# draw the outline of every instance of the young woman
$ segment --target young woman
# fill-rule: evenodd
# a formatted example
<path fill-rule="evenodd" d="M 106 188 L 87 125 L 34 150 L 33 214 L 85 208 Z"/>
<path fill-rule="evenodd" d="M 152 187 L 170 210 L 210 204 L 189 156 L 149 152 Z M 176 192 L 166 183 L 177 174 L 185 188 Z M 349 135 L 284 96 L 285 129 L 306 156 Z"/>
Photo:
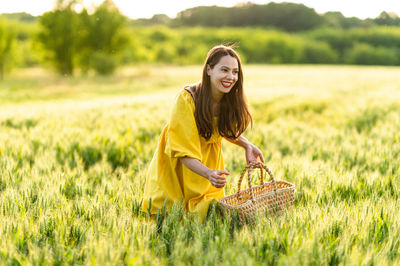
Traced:
<path fill-rule="evenodd" d="M 185 209 L 191 212 L 198 212 L 201 218 L 204 219 L 211 201 L 221 199 L 224 195 L 223 187 L 227 184 L 225 175 L 230 175 L 224 168 L 221 146 L 222 138 L 245 149 L 247 163 L 259 159 L 264 162 L 261 151 L 241 135 L 252 121 L 247 105 L 243 89 L 243 79 L 242 68 L 239 56 L 231 47 L 221 45 L 212 48 L 209 52 L 204 65 L 202 79 L 198 84 L 186 87 L 180 91 L 176 99 L 169 122 L 163 130 L 154 156 L 148 170 L 144 193 L 143 211 L 156 214 L 158 209 L 161 209 L 165 200 L 167 208 L 174 203 L 182 201 Z"/>

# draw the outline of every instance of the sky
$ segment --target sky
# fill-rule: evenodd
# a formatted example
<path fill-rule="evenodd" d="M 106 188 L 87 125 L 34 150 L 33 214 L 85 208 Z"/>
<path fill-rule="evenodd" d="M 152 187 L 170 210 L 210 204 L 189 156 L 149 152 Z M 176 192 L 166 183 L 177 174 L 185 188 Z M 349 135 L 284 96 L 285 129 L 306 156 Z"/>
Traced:
<path fill-rule="evenodd" d="M 239 2 L 249 2 L 248 0 L 215 0 L 213 1 L 207 0 L 119 0 L 113 0 L 122 13 L 131 18 L 149 18 L 156 14 L 166 14 L 171 18 L 175 17 L 178 12 L 188 8 L 199 6 L 208 6 L 213 5 L 230 7 Z M 369 17 L 374 18 L 378 16 L 382 11 L 393 12 L 400 16 L 400 0 L 287 0 L 286 2 L 301 3 L 309 7 L 313 8 L 319 13 L 324 13 L 328 11 L 340 11 L 344 16 L 348 17 L 355 16 L 364 19 Z M 0 13 L 26 12 L 36 16 L 52 9 L 54 5 L 55 0 L 0 0 Z M 95 4 L 99 4 L 103 0 L 83 0 L 84 4 L 88 6 Z M 250 2 L 259 4 L 266 4 L 273 1 L 250 0 Z M 276 0 L 272 2 L 285 2 Z"/>

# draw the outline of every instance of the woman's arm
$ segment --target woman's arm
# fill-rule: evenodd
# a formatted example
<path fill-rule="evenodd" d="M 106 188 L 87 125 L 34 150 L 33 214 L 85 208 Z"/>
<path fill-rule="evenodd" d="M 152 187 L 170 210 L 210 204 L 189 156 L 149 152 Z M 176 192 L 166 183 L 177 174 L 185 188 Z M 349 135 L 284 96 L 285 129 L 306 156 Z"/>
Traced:
<path fill-rule="evenodd" d="M 264 159 L 261 151 L 254 145 L 248 141 L 245 137 L 241 136 L 236 139 L 224 138 L 228 141 L 239 146 L 244 148 L 245 149 L 246 159 L 246 163 L 248 164 L 253 161 L 257 161 L 257 158 L 259 158 L 261 162 L 265 163 L 264 162 Z"/>
<path fill-rule="evenodd" d="M 209 180 L 212 185 L 217 188 L 221 188 L 224 187 L 226 182 L 226 177 L 222 176 L 223 174 L 228 175 L 230 173 L 225 170 L 214 170 L 210 169 L 203 164 L 197 159 L 192 158 L 188 157 L 183 157 L 179 159 L 184 165 L 192 171 L 198 174 Z"/>

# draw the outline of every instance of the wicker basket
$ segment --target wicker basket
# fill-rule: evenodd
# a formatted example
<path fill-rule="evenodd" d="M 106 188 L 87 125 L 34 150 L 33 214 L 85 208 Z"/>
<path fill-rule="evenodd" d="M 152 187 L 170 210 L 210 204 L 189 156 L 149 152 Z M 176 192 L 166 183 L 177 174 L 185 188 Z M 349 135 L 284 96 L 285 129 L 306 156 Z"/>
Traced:
<path fill-rule="evenodd" d="M 231 214 L 238 214 L 241 221 L 254 221 L 255 213 L 258 211 L 266 212 L 270 215 L 275 214 L 280 214 L 285 209 L 293 205 L 295 190 L 295 185 L 284 181 L 275 181 L 273 174 L 265 165 L 259 162 L 252 162 L 244 169 L 238 182 L 238 190 L 235 194 L 221 198 L 218 203 Z M 261 185 L 256 186 L 252 186 L 251 176 L 252 170 L 258 168 L 261 173 L 260 177 Z M 241 191 L 241 183 L 246 172 L 248 172 L 248 176 L 249 188 Z M 263 170 L 265 170 L 270 176 L 272 181 L 264 183 Z"/>

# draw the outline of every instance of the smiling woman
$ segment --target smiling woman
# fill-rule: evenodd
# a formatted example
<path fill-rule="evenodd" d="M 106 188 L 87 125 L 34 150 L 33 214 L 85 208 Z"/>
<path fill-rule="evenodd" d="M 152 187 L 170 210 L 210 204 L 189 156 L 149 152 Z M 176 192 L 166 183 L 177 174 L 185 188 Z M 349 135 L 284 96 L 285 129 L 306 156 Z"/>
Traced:
<path fill-rule="evenodd" d="M 210 77 L 212 88 L 217 89 L 212 91 L 214 99 L 218 99 L 222 98 L 223 94 L 228 93 L 232 87 L 238 79 L 238 61 L 235 57 L 227 55 L 228 56 L 223 56 L 220 60 L 217 65 L 212 68 L 208 63 L 207 68 L 207 73 Z"/>
<path fill-rule="evenodd" d="M 224 196 L 223 188 L 226 183 L 225 175 L 230 175 L 224 168 L 221 146 L 221 141 L 223 137 L 230 142 L 244 148 L 247 162 L 260 160 L 264 161 L 261 151 L 241 135 L 252 121 L 245 99 L 243 87 L 243 76 L 239 55 L 230 47 L 221 45 L 215 47 L 210 50 L 203 68 L 203 74 L 201 82 L 184 88 L 179 93 L 176 99 L 169 122 L 162 131 L 157 149 L 147 172 L 143 204 L 143 211 L 154 214 L 165 204 L 168 209 L 172 204 L 182 201 L 185 209 L 191 212 L 197 212 L 203 220 L 211 202 Z"/>

